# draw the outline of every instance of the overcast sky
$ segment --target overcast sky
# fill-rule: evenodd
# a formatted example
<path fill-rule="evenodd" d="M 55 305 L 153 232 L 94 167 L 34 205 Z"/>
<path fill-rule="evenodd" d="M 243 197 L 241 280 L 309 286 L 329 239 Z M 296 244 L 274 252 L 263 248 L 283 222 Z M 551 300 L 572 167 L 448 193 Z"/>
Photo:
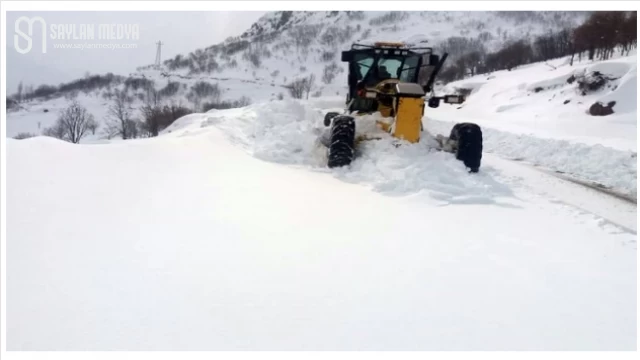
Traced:
<path fill-rule="evenodd" d="M 121 11 L 81 12 L 64 11 L 66 12 L 7 12 L 7 90 L 9 94 L 14 93 L 20 81 L 30 85 L 52 84 L 56 85 L 82 77 L 85 73 L 100 74 L 111 72 L 122 75 L 127 75 L 139 66 L 152 64 L 155 59 L 157 41 L 162 39 L 162 60 L 218 43 L 230 36 L 238 36 L 266 12 L 177 12 L 173 11 L 149 12 Z M 42 31 L 39 24 L 33 24 L 32 49 L 26 54 L 19 53 L 14 46 L 16 20 L 22 16 L 33 17 L 40 16 L 47 24 L 47 46 L 46 53 L 42 53 Z M 136 23 L 139 29 L 139 40 L 109 40 L 99 39 L 99 24 L 124 24 L 123 28 L 133 29 Z M 51 28 L 58 29 L 60 24 L 66 25 L 66 29 L 76 28 L 76 35 L 81 37 L 80 30 L 83 24 L 94 25 L 94 40 L 73 40 L 65 41 L 51 38 Z M 90 43 L 128 43 L 137 44 L 135 49 L 66 49 L 54 48 L 54 44 L 68 43 L 77 44 L 85 42 Z M 25 37 L 18 37 L 18 48 L 25 49 L 29 46 Z M 24 22 L 19 25 L 21 31 L 28 35 L 28 24 Z"/>

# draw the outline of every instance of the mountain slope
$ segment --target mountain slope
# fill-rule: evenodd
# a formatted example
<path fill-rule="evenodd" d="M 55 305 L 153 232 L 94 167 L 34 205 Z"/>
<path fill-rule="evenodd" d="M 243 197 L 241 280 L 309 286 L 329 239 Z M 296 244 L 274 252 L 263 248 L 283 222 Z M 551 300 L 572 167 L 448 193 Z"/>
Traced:
<path fill-rule="evenodd" d="M 397 41 L 434 47 L 438 52 L 442 52 L 441 43 L 452 37 L 461 37 L 475 42 L 476 46 L 481 46 L 492 52 L 512 40 L 531 39 L 535 36 L 577 24 L 585 19 L 586 13 L 580 12 L 405 12 L 319 11 L 315 12 L 275 12 L 266 14 L 247 31 L 238 37 L 232 37 L 222 43 L 165 61 L 163 71 L 184 76 L 219 74 L 232 78 L 260 81 L 283 85 L 297 78 L 314 74 L 317 80 L 315 91 L 325 95 L 334 95 L 336 91 L 343 91 L 346 66 L 340 60 L 340 52 L 349 48 L 353 42 Z M 153 77 L 153 68 L 149 67 L 141 72 Z M 449 61 L 455 61 L 454 55 Z"/>
<path fill-rule="evenodd" d="M 249 30 L 237 37 L 228 38 L 225 42 L 166 60 L 160 68 L 144 66 L 132 71 L 124 82 L 119 80 L 99 89 L 80 89 L 79 100 L 96 109 L 97 120 L 102 122 L 112 91 L 126 88 L 135 99 L 134 108 L 139 108 L 149 86 L 160 92 L 177 85 L 176 92 L 162 100 L 200 108 L 202 103 L 195 103 L 189 94 L 198 81 L 219 85 L 221 100 L 236 100 L 247 97 L 254 102 L 291 97 L 285 86 L 295 79 L 313 74 L 317 78 L 309 96 L 344 96 L 346 92 L 346 79 L 345 64 L 339 61 L 340 53 L 356 41 L 395 40 L 435 47 L 441 53 L 440 44 L 451 37 L 458 37 L 490 51 L 498 48 L 508 41 L 526 38 L 580 23 L 587 15 L 583 12 L 353 12 L 272 12 L 259 19 Z M 47 127 L 65 101 L 62 97 L 50 100 L 24 104 L 24 110 L 9 114 L 9 137 L 25 131 L 39 134 Z M 34 114 L 45 109 L 54 111 L 50 113 Z M 447 62 L 456 60 L 454 55 Z"/>

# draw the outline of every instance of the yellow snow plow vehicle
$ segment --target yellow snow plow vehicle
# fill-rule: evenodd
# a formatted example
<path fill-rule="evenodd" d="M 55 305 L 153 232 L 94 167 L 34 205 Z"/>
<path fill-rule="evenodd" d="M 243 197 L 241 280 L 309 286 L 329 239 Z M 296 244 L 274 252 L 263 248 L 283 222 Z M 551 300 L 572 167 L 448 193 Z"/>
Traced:
<path fill-rule="evenodd" d="M 432 47 L 409 47 L 402 43 L 377 42 L 372 45 L 353 44 L 350 50 L 342 52 L 342 62 L 348 62 L 348 83 L 349 89 L 344 113 L 330 112 L 325 115 L 324 125 L 331 128 L 323 142 L 328 148 L 328 166 L 332 168 L 348 165 L 354 160 L 355 148 L 359 141 L 379 138 L 375 134 L 367 133 L 356 136 L 356 122 L 354 116 L 377 114 L 377 128 L 397 138 L 413 143 L 419 142 L 425 133 L 422 122 L 426 103 L 430 108 L 437 108 L 441 101 L 450 104 L 462 104 L 465 99 L 460 95 L 433 96 L 433 84 L 447 57 L 446 53 L 441 57 L 432 53 Z M 482 155 L 482 132 L 478 125 L 470 123 L 459 123 L 454 126 L 449 137 L 439 135 L 435 139 L 440 150 L 455 153 L 457 158 L 463 162 L 470 172 L 478 172 Z"/>

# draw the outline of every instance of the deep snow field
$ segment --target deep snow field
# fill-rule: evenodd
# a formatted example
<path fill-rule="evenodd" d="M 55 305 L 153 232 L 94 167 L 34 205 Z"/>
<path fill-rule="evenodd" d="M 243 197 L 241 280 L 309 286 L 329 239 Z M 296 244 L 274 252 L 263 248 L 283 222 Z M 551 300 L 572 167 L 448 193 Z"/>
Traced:
<path fill-rule="evenodd" d="M 472 175 L 452 155 L 430 149 L 428 142 L 394 147 L 391 138 L 369 142 L 359 149 L 359 156 L 349 168 L 330 170 L 324 166 L 325 151 L 316 144 L 326 109 L 339 107 L 341 98 L 321 98 L 308 101 L 288 100 L 258 103 L 241 109 L 214 110 L 181 118 L 157 138 L 75 145 L 44 137 L 21 140 L 7 139 L 7 350 L 636 350 L 636 206 L 550 176 L 526 165 L 486 153 L 480 173 Z M 427 129 L 435 132 L 432 122 L 425 118 Z"/>

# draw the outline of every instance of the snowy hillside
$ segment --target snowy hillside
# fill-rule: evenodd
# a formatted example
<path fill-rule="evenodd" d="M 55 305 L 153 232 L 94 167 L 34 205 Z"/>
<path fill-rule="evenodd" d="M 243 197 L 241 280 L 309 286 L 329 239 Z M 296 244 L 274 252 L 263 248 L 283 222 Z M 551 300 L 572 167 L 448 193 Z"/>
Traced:
<path fill-rule="evenodd" d="M 437 51 L 443 41 L 456 36 L 476 40 L 489 50 L 497 49 L 509 40 L 530 39 L 537 35 L 580 23 L 587 15 L 582 12 L 520 12 L 366 12 L 358 11 L 308 12 L 285 12 L 269 13 L 261 18 L 247 31 L 238 37 L 232 37 L 222 43 L 165 61 L 161 72 L 172 74 L 173 78 L 185 77 L 198 78 L 221 74 L 228 78 L 256 81 L 261 91 L 264 84 L 285 85 L 295 79 L 314 74 L 317 80 L 313 92 L 321 96 L 343 94 L 346 81 L 346 64 L 340 62 L 340 52 L 349 48 L 353 42 L 370 43 L 374 41 L 402 41 L 410 44 L 435 47 Z M 156 79 L 158 71 L 149 67 L 141 70 L 139 74 Z M 272 89 L 265 89 L 270 98 L 275 98 L 279 92 Z"/>
<path fill-rule="evenodd" d="M 463 38 L 490 51 L 498 48 L 511 40 L 530 39 L 538 35 L 578 24 L 586 18 L 585 12 L 373 12 L 351 11 L 317 12 L 270 12 L 257 21 L 249 30 L 237 37 L 231 37 L 224 42 L 165 60 L 159 69 L 152 65 L 140 66 L 134 71 L 135 63 L 130 74 L 120 74 L 135 79 L 146 79 L 154 82 L 155 90 L 160 90 L 171 82 L 178 82 L 181 86 L 173 98 L 187 103 L 186 95 L 197 80 L 221 84 L 223 99 L 234 100 L 247 95 L 254 101 L 290 97 L 284 86 L 293 80 L 313 74 L 316 79 L 311 96 L 325 96 L 344 95 L 346 78 L 345 64 L 340 61 L 340 52 L 349 48 L 353 42 L 370 42 L 378 40 L 394 40 L 434 47 L 441 52 L 442 43 L 453 37 Z M 103 97 L 110 89 L 90 91 L 95 97 Z"/>
<path fill-rule="evenodd" d="M 489 74 L 483 74 L 448 84 L 442 92 L 458 92 L 462 89 L 472 90 L 460 109 L 444 106 L 432 111 L 445 115 L 468 117 L 485 126 L 496 127 L 516 133 L 530 134 L 540 137 L 561 139 L 593 145 L 598 144 L 622 150 L 636 150 L 637 96 L 637 55 L 627 56 L 601 62 L 582 61 L 569 66 L 569 57 L 546 62 L 527 65 L 511 71 L 500 71 Z M 614 79 L 601 89 L 583 94 L 576 81 L 572 82 L 570 78 L 599 71 L 607 78 Z M 617 101 L 613 108 L 613 114 L 605 116 L 591 116 L 588 111 L 591 105 L 597 102 L 606 104 L 611 101 Z"/>

